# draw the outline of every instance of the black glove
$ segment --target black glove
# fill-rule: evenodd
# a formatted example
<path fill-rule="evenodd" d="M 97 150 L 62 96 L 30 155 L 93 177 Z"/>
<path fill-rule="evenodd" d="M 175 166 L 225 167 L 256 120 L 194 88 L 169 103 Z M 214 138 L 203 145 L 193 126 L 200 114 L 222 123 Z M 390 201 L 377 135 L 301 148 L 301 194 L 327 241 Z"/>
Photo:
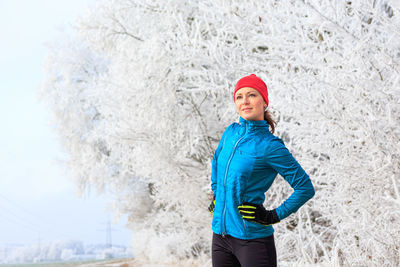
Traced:
<path fill-rule="evenodd" d="M 213 199 L 213 200 L 209 206 L 208 209 L 210 213 L 213 213 L 215 208 L 215 201 L 216 197 L 214 194 Z"/>
<path fill-rule="evenodd" d="M 247 202 L 243 202 L 239 207 L 238 205 L 239 212 L 242 216 L 243 219 L 261 224 L 266 226 L 280 222 L 279 218 L 275 210 L 266 210 L 263 205 L 259 205 Z"/>

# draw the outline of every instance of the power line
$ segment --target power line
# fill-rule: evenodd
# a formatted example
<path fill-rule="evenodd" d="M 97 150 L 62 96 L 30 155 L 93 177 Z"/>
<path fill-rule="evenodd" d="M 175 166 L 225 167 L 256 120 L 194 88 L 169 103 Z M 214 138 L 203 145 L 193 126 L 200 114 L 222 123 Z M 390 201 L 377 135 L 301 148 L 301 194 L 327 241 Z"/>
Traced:
<path fill-rule="evenodd" d="M 14 224 L 18 224 L 26 229 L 29 229 L 31 231 L 39 232 L 40 230 L 31 226 L 30 224 L 26 223 L 20 221 L 9 217 L 4 215 L 3 213 L 0 213 L 0 216 L 6 220 Z"/>
<path fill-rule="evenodd" d="M 6 217 L 2 213 L 2 217 L 9 221 L 12 221 L 28 229 L 33 230 L 40 233 L 44 228 L 48 233 L 49 231 L 55 234 L 60 238 L 61 237 L 66 239 L 70 238 L 64 232 L 60 234 L 60 232 L 55 230 L 53 226 L 45 222 L 37 220 L 41 217 L 35 214 L 16 202 L 11 200 L 0 193 L 0 197 L 5 200 L 14 207 L 15 207 L 22 211 L 24 216 L 17 215 L 15 212 L 4 206 L 4 202 L 0 202 L 2 204 L 3 209 L 13 216 L 14 219 L 8 216 Z M 25 216 L 29 214 L 29 220 Z M 37 223 L 32 222 L 32 219 L 37 222 Z"/>
<path fill-rule="evenodd" d="M 2 204 L 3 209 L 5 209 L 16 218 L 21 221 L 25 223 L 27 222 L 28 223 L 31 225 L 33 225 L 38 228 L 42 228 L 44 224 L 38 223 L 37 218 L 40 217 L 36 215 L 27 209 L 23 207 L 21 206 L 23 205 L 18 204 L 14 201 L 13 201 L 1 194 L 0 193 L 0 197 L 10 204 L 14 207 L 16 207 L 21 211 L 22 211 L 25 216 L 23 217 L 19 216 L 21 215 L 16 214 L 14 209 L 12 210 L 7 207 L 4 206 L 5 203 L 4 202 L 0 202 L 0 204 Z M 28 220 L 26 214 L 30 214 L 30 218 Z M 32 219 L 37 222 L 36 223 L 31 220 Z"/>
<path fill-rule="evenodd" d="M 13 200 L 11 200 L 3 195 L 1 193 L 0 196 L 2 198 L 16 207 L 17 207 L 22 210 L 30 214 L 35 217 L 37 217 L 37 215 L 33 213 L 24 207 L 20 204 Z"/>
<path fill-rule="evenodd" d="M 21 223 L 19 224 L 24 224 L 30 227 L 34 226 L 36 228 L 30 228 L 36 230 L 40 228 L 37 224 L 27 220 L 16 214 L 11 210 L 7 208 L 2 205 L 0 207 L 2 211 L 1 215 L 2 214 L 3 216 L 1 217 L 6 217 L 4 216 L 6 212 L 9 214 L 11 214 L 14 218 L 15 219 Z M 8 215 L 7 218 L 10 218 Z"/>
<path fill-rule="evenodd" d="M 47 221 L 44 221 L 43 216 L 40 216 L 28 209 L 18 202 L 10 199 L 2 194 L 0 194 L 0 203 L 0 218 L 3 218 L 3 221 L 7 221 L 13 225 L 19 225 L 25 229 L 38 234 L 40 239 L 43 233 L 53 233 L 55 238 L 69 239 L 77 233 L 75 233 L 68 229 L 64 229 L 64 227 L 62 231 L 57 231 L 56 228 Z M 105 229 L 100 230 L 105 231 L 106 235 L 106 247 L 112 247 L 112 232 L 117 230 L 112 228 L 110 220 L 109 219 Z M 65 230 L 70 233 L 69 235 Z"/>

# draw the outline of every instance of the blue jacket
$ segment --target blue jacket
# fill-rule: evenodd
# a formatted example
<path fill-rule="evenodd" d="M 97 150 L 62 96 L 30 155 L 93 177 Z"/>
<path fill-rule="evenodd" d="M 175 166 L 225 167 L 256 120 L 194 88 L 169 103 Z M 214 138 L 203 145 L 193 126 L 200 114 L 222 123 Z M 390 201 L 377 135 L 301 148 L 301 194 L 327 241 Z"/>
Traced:
<path fill-rule="evenodd" d="M 290 184 L 294 191 L 276 210 L 278 217 L 282 220 L 297 210 L 315 194 L 313 185 L 307 174 L 285 146 L 283 140 L 269 132 L 269 125 L 265 120 L 257 121 L 250 121 L 240 118 L 240 124 L 234 122 L 226 129 L 214 154 L 212 162 L 211 185 L 213 193 L 216 197 L 215 207 L 213 215 L 212 230 L 217 234 L 229 235 L 242 239 L 250 239 L 266 237 L 272 235 L 274 231 L 272 225 L 266 226 L 242 219 L 237 207 L 243 202 L 249 202 L 257 204 L 263 204 L 265 199 L 265 193 L 270 187 L 278 173 Z"/>

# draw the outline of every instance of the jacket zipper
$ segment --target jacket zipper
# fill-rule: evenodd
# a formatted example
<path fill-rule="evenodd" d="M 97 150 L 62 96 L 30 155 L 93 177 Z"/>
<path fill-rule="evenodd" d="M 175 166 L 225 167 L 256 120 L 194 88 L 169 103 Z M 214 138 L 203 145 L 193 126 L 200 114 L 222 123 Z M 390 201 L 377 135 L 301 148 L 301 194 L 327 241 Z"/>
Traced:
<path fill-rule="evenodd" d="M 224 205 L 222 223 L 222 236 L 225 237 L 225 229 L 226 231 L 225 224 L 226 205 L 226 180 L 229 166 L 236 148 L 238 144 L 243 138 L 245 135 L 247 131 L 247 124 L 245 121 L 245 131 L 243 135 L 244 136 L 241 136 L 235 144 L 230 156 L 230 157 L 226 166 L 224 180 L 224 193 L 225 191 L 224 197 L 225 197 L 224 201 Z"/>

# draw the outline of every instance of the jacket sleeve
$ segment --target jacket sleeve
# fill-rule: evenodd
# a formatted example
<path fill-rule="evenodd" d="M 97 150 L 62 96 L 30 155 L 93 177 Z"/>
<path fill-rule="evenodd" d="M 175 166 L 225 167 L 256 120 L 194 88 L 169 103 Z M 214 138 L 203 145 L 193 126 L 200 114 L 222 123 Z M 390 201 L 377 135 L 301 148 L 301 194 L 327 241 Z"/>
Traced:
<path fill-rule="evenodd" d="M 219 143 L 217 148 L 213 156 L 212 162 L 211 179 L 211 188 L 213 192 L 213 195 L 216 196 L 217 190 L 217 164 L 218 156 L 220 152 L 222 149 L 227 133 L 231 127 L 233 125 L 230 125 L 224 132 Z"/>
<path fill-rule="evenodd" d="M 269 148 L 266 154 L 266 162 L 283 177 L 295 191 L 278 207 L 275 209 L 280 220 L 284 219 L 292 213 L 296 212 L 301 206 L 314 196 L 315 192 L 314 187 L 308 175 L 288 150 L 281 139 L 277 138 L 272 140 Z"/>

